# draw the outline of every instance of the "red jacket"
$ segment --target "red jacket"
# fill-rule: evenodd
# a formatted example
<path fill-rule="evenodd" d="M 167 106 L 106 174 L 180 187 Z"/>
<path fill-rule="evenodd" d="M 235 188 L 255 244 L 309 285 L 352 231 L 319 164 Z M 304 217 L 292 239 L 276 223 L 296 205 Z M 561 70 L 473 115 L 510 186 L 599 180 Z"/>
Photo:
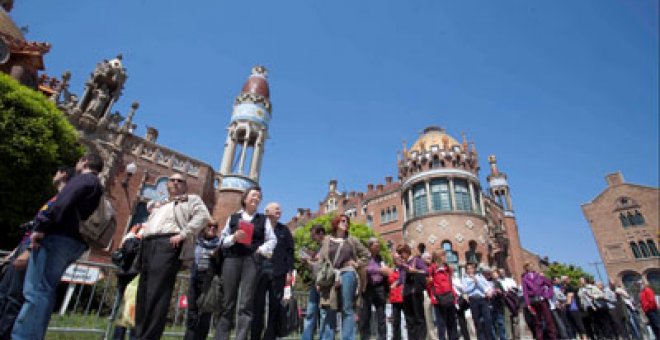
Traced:
<path fill-rule="evenodd" d="M 432 292 L 438 295 L 441 295 L 450 292 L 455 296 L 455 293 L 453 289 L 452 280 L 453 271 L 452 268 L 446 265 L 440 266 L 432 264 L 429 269 L 430 276 L 432 277 L 432 284 L 433 288 Z"/>
<path fill-rule="evenodd" d="M 403 303 L 403 299 L 402 292 L 403 286 L 404 285 L 400 284 L 394 288 L 390 288 L 389 297 L 390 304 L 391 303 Z M 398 282 L 400 274 L 398 269 L 395 269 L 388 277 L 388 284 L 391 286 L 393 283 Z"/>
<path fill-rule="evenodd" d="M 652 310 L 657 310 L 658 308 L 655 298 L 655 294 L 651 288 L 647 286 L 640 293 L 640 300 L 642 308 L 645 313 Z"/>

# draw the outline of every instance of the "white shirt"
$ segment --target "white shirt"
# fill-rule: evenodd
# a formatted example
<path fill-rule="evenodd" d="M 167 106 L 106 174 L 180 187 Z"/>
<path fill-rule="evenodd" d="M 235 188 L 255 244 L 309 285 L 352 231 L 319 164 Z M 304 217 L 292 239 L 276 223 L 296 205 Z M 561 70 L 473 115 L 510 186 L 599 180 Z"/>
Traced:
<path fill-rule="evenodd" d="M 267 257 L 271 257 L 277 242 L 277 239 L 274 233 L 273 227 L 271 225 L 270 219 L 266 217 L 266 220 L 264 230 L 264 235 L 265 239 L 263 244 L 257 248 L 256 252 Z M 229 248 L 235 244 L 235 238 L 231 231 L 230 224 L 231 217 L 229 216 L 220 236 L 221 248 Z M 251 222 L 256 214 L 250 215 L 243 210 L 239 211 L 241 215 L 241 219 L 245 221 Z"/>
<path fill-rule="evenodd" d="M 500 280 L 501 283 L 505 291 L 509 291 L 514 288 L 517 288 L 518 286 L 514 279 L 510 277 L 506 277 L 506 278 Z"/>

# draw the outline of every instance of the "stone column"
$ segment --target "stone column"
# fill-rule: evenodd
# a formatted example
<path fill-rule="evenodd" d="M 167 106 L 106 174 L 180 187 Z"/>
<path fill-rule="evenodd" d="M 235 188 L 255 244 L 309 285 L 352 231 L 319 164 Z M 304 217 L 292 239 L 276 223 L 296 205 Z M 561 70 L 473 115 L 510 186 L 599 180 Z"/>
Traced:
<path fill-rule="evenodd" d="M 404 224 L 408 219 L 408 214 L 407 216 L 408 211 L 407 211 L 405 202 L 407 194 L 408 193 L 404 191 L 402 195 L 402 198 L 401 203 L 402 201 L 403 218 Z"/>
<path fill-rule="evenodd" d="M 426 193 L 428 194 L 426 195 L 427 201 L 427 213 L 432 211 L 432 201 L 430 187 L 430 182 L 427 178 L 425 181 Z"/>
<path fill-rule="evenodd" d="M 413 192 L 412 187 L 408 190 L 408 194 L 409 206 L 411 210 L 411 217 L 414 217 L 415 215 L 415 211 L 413 203 Z"/>
<path fill-rule="evenodd" d="M 250 125 L 248 124 L 247 123 L 246 128 L 245 139 L 243 143 L 243 147 L 241 151 L 241 155 L 239 161 L 239 167 L 237 173 L 242 175 L 243 173 L 244 168 L 246 151 L 248 146 L 250 133 Z"/>
<path fill-rule="evenodd" d="M 485 216 L 485 214 L 484 199 L 483 194 L 480 190 L 479 192 L 480 202 L 479 201 L 481 214 L 483 216 Z"/>
<path fill-rule="evenodd" d="M 233 129 L 233 125 L 226 130 L 228 131 L 224 149 L 224 152 L 221 163 L 220 172 L 221 174 L 226 175 L 231 172 L 231 165 L 233 161 L 233 157 L 235 150 L 235 144 L 232 138 L 234 128 Z"/>
<path fill-rule="evenodd" d="M 507 204 L 507 210 L 512 211 L 513 211 L 513 209 L 509 192 L 508 191 L 508 186 L 505 190 L 505 196 Z"/>
<path fill-rule="evenodd" d="M 471 211 L 476 212 L 477 208 L 476 203 L 474 188 L 474 186 L 472 182 L 468 180 L 469 192 L 472 208 L 471 206 Z"/>
<path fill-rule="evenodd" d="M 250 171 L 249 177 L 258 183 L 259 175 L 259 169 L 261 161 L 263 151 L 264 139 L 265 134 L 263 129 L 261 129 L 258 134 L 258 136 L 256 140 L 251 162 Z"/>
<path fill-rule="evenodd" d="M 455 194 L 454 187 L 454 180 L 453 178 L 449 178 L 449 186 L 451 205 L 451 210 L 455 210 L 457 209 L 456 204 Z"/>

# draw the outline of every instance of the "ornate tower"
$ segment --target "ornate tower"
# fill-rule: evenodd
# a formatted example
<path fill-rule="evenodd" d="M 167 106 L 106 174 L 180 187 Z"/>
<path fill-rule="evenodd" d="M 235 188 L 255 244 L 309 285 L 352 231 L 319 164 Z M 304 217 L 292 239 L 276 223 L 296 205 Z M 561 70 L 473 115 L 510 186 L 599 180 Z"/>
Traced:
<path fill-rule="evenodd" d="M 259 179 L 265 141 L 268 136 L 268 126 L 272 116 L 271 112 L 272 108 L 269 98 L 269 86 L 267 80 L 267 69 L 262 66 L 255 66 L 240 93 L 235 100 L 231 120 L 227 129 L 227 136 L 219 172 L 217 176 L 219 182 L 216 197 L 216 206 L 214 210 L 214 218 L 222 224 L 228 215 L 240 209 L 240 196 L 244 190 L 259 183 Z"/>
<path fill-rule="evenodd" d="M 496 200 L 504 209 L 508 217 L 509 216 L 513 216 L 513 209 L 510 196 L 508 183 L 506 174 L 498 171 L 497 165 L 497 161 L 495 155 L 490 155 L 489 160 L 491 171 L 490 175 L 487 178 L 489 185 L 491 194 Z"/>

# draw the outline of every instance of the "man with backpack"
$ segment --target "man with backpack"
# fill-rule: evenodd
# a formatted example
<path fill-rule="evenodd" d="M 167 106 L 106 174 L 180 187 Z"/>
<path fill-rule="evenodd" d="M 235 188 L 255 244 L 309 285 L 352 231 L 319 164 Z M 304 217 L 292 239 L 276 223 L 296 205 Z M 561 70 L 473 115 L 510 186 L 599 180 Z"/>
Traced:
<path fill-rule="evenodd" d="M 24 291 L 25 301 L 18 316 L 12 332 L 12 340 L 36 340 L 44 338 L 55 302 L 57 285 L 67 267 L 82 255 L 88 247 L 79 230 L 80 223 L 88 218 L 97 209 L 103 190 L 98 175 L 103 169 L 103 160 L 99 155 L 90 153 L 80 158 L 75 167 L 77 175 L 71 179 L 58 195 L 57 199 L 48 210 L 36 218 L 33 232 L 30 237 L 30 256 L 25 279 Z"/>

